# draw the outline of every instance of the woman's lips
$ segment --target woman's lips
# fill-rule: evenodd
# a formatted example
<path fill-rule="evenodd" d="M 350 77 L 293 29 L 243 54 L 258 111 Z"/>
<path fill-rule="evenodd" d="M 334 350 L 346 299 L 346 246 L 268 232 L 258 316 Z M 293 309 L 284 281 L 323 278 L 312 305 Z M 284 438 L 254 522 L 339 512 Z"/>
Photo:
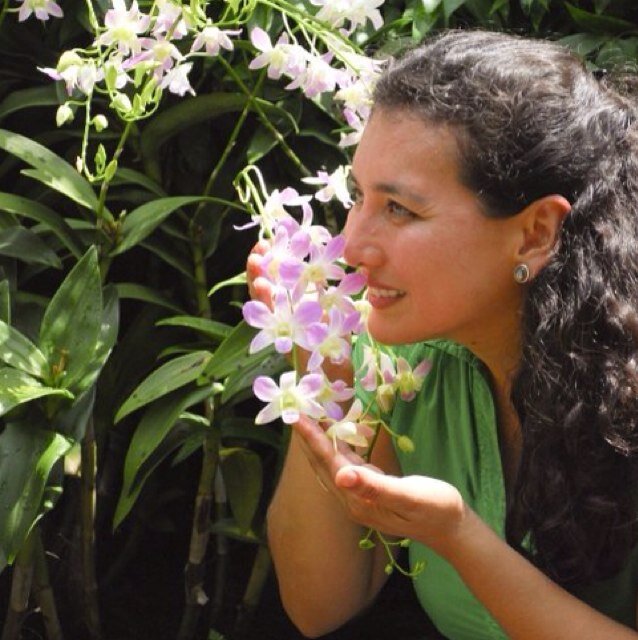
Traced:
<path fill-rule="evenodd" d="M 382 285 L 369 285 L 367 291 L 367 298 L 372 307 L 379 309 L 380 308 L 385 308 L 394 304 L 405 295 L 404 291 L 392 288 Z"/>

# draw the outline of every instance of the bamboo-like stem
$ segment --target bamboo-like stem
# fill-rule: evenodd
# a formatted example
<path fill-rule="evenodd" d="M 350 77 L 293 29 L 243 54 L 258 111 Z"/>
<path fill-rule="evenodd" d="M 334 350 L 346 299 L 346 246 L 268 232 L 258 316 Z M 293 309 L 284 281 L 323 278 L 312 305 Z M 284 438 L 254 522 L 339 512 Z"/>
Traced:
<path fill-rule="evenodd" d="M 13 568 L 13 572 L 9 608 L 4 626 L 1 640 L 19 640 L 21 627 L 28 608 L 34 569 L 34 545 L 37 528 L 37 524 L 28 536 L 18 554 Z"/>
<path fill-rule="evenodd" d="M 82 587 L 87 628 L 89 636 L 92 640 L 98 640 L 102 637 L 97 598 L 98 591 L 95 570 L 95 513 L 96 491 L 96 445 L 93 420 L 92 415 L 88 422 L 86 432 L 81 444 L 81 525 L 82 547 Z"/>
<path fill-rule="evenodd" d="M 185 607 L 176 640 L 192 640 L 195 634 L 200 614 L 208 599 L 203 588 L 205 573 L 205 558 L 210 535 L 210 518 L 213 499 L 213 486 L 219 457 L 220 431 L 214 425 L 214 417 L 215 409 L 213 401 L 209 400 L 206 405 L 206 416 L 210 425 L 204 444 L 202 467 L 195 504 L 188 561 L 185 571 L 185 592 L 186 600 Z"/>
<path fill-rule="evenodd" d="M 228 567 L 229 553 L 229 547 L 227 537 L 218 533 L 215 538 L 216 543 L 215 548 L 215 570 L 213 583 L 214 587 L 210 611 L 209 622 L 209 627 L 213 628 L 221 613 L 226 589 L 226 579 Z M 215 480 L 215 521 L 219 521 L 226 517 L 227 509 L 227 498 L 226 489 L 220 466 L 217 465 Z"/>
<path fill-rule="evenodd" d="M 252 625 L 253 617 L 261 599 L 262 594 L 271 570 L 272 562 L 268 546 L 264 544 L 260 544 L 257 551 L 247 586 L 240 606 L 237 615 L 234 628 L 233 637 L 238 639 L 246 635 Z"/>
<path fill-rule="evenodd" d="M 50 583 L 46 556 L 43 544 L 40 535 L 36 535 L 34 546 L 34 571 L 32 592 L 36 602 L 41 612 L 44 624 L 46 630 L 47 640 L 64 640 L 63 634 L 56 607 L 53 591 Z"/>

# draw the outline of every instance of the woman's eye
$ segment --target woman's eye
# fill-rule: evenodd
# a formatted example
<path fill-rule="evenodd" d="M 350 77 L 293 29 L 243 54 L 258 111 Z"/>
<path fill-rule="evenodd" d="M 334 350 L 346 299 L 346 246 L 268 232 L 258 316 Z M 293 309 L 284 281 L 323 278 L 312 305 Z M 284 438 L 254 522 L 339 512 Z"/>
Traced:
<path fill-rule="evenodd" d="M 413 218 L 417 216 L 414 213 L 408 209 L 394 201 L 389 201 L 387 205 L 387 209 L 392 216 L 398 218 Z"/>
<path fill-rule="evenodd" d="M 363 196 L 360 190 L 354 187 L 353 187 L 349 189 L 350 195 L 350 197 L 352 201 L 353 204 L 359 204 L 363 201 Z"/>

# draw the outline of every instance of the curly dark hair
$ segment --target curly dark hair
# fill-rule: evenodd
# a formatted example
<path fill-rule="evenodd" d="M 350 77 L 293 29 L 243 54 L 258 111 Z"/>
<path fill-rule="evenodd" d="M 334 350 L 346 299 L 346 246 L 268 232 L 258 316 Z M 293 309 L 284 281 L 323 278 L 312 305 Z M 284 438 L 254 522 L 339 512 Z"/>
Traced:
<path fill-rule="evenodd" d="M 462 180 L 478 195 L 486 216 L 514 216 L 530 203 L 546 195 L 559 194 L 568 199 L 573 208 L 563 222 L 554 256 L 527 287 L 523 313 L 523 357 L 513 385 L 512 400 L 521 421 L 523 447 L 517 480 L 508 509 L 506 528 L 509 542 L 520 549 L 521 536 L 530 532 L 534 564 L 562 585 L 585 583 L 611 576 L 621 568 L 637 540 L 638 391 L 638 111 L 625 86 L 622 91 L 588 71 L 581 60 L 558 44 L 491 32 L 451 31 L 434 37 L 390 64 L 375 89 L 374 109 L 404 109 L 419 115 L 429 124 L 449 124 L 456 133 L 461 159 Z"/>

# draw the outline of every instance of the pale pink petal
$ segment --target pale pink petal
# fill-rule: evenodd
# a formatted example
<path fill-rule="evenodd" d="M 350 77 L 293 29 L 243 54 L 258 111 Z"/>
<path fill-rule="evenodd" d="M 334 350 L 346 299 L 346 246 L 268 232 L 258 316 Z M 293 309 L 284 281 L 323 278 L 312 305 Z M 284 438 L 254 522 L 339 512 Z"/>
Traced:
<path fill-rule="evenodd" d="M 253 383 L 253 391 L 255 396 L 259 399 L 265 402 L 271 402 L 278 396 L 280 392 L 279 388 L 274 380 L 266 376 L 257 376 Z"/>

